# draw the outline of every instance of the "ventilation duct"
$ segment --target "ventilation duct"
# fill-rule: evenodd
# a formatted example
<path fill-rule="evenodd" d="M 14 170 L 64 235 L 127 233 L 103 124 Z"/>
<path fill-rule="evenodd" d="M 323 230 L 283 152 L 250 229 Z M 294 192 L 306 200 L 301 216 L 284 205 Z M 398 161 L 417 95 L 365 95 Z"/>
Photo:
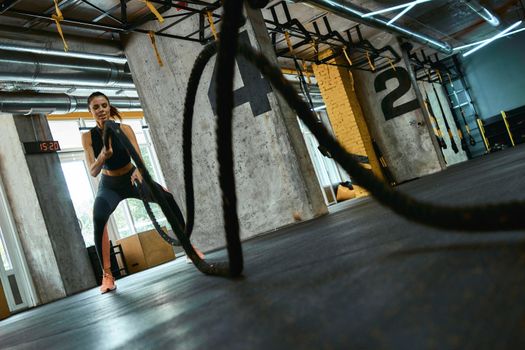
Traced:
<path fill-rule="evenodd" d="M 29 92 L 0 92 L 0 112 L 9 113 L 30 114 L 34 113 L 61 114 L 70 113 L 80 111 L 84 112 L 88 110 L 87 101 L 85 97 L 80 97 L 70 96 L 66 94 L 52 94 Z M 112 105 L 122 110 L 137 110 L 141 109 L 139 98 L 110 98 Z"/>
<path fill-rule="evenodd" d="M 29 46 L 24 46 L 12 44 L 0 43 L 0 50 L 6 50 L 20 52 L 27 52 L 45 55 L 49 55 L 65 57 L 73 57 L 89 59 L 94 60 L 104 60 L 109 62 L 113 62 L 117 64 L 125 64 L 127 61 L 126 57 L 120 56 L 116 56 L 100 54 L 88 53 L 73 51 L 62 51 L 45 48 Z"/>
<path fill-rule="evenodd" d="M 103 60 L 96 60 L 74 57 L 63 57 L 39 54 L 30 52 L 18 52 L 7 50 L 0 50 L 0 80 L 17 82 L 86 85 L 92 86 L 94 85 L 103 87 L 110 86 L 124 88 L 134 88 L 131 74 L 127 65 L 118 65 L 114 63 Z"/>
<path fill-rule="evenodd" d="M 349 0 L 339 0 L 335 1 L 331 0 L 303 0 L 305 2 L 322 9 L 353 21 L 359 23 L 380 29 L 405 38 L 411 40 L 419 42 L 441 52 L 447 54 L 451 54 L 453 52 L 451 45 L 446 42 L 436 39 L 421 33 L 418 33 L 394 23 L 388 24 L 389 19 L 381 16 L 377 16 L 363 17 L 363 15 L 371 11 L 354 4 Z"/>

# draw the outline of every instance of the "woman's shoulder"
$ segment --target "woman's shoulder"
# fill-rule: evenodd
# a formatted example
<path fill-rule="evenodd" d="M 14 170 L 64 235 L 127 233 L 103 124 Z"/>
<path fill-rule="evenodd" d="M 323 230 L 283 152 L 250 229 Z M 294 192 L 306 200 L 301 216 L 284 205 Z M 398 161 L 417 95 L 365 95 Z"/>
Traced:
<path fill-rule="evenodd" d="M 131 126 L 127 124 L 121 123 L 117 123 L 122 130 L 125 131 L 129 131 L 133 130 Z"/>
<path fill-rule="evenodd" d="M 92 133 L 93 129 L 88 130 L 90 131 L 84 132 L 81 135 L 82 144 L 83 143 L 92 144 Z"/>

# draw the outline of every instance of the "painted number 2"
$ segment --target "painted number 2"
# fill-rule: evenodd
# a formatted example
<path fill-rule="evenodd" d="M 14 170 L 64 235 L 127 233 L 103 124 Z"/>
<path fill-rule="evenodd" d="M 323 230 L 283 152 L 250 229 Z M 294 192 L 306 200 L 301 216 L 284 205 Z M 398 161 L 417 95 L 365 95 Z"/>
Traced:
<path fill-rule="evenodd" d="M 399 86 L 385 96 L 381 102 L 381 107 L 386 120 L 389 120 L 414 110 L 419 109 L 419 105 L 416 98 L 410 101 L 394 107 L 394 103 L 403 96 L 410 90 L 411 86 L 410 78 L 408 72 L 402 67 L 396 67 L 396 70 L 390 69 L 381 72 L 376 78 L 374 82 L 375 91 L 380 92 L 387 89 L 386 82 L 392 79 L 397 79 Z"/>

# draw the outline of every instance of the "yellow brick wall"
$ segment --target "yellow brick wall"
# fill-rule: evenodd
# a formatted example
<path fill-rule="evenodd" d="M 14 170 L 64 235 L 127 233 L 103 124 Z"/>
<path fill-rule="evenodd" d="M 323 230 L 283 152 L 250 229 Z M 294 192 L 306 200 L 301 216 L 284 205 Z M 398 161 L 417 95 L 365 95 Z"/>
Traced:
<path fill-rule="evenodd" d="M 374 174 L 382 178 L 381 167 L 378 159 L 374 152 L 371 137 L 365 119 L 355 92 L 353 78 L 350 71 L 345 68 L 323 64 L 324 65 L 312 65 L 316 79 L 320 88 L 321 93 L 326 105 L 326 110 L 336 138 L 348 152 L 368 157 L 371 169 Z M 364 189 L 354 185 L 356 192 L 356 196 L 363 196 L 368 194 Z M 341 57 L 328 63 L 345 64 L 345 59 Z M 332 53 L 330 50 L 320 55 L 320 58 Z"/>

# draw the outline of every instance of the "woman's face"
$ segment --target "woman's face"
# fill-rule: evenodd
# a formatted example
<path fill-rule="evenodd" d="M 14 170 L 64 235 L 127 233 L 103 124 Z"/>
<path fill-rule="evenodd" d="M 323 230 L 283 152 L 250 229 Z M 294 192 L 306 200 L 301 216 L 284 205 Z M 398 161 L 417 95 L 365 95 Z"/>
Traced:
<path fill-rule="evenodd" d="M 110 106 L 109 102 L 105 97 L 101 96 L 97 96 L 92 99 L 89 105 L 89 111 L 93 116 L 98 126 L 102 128 L 106 120 L 110 120 Z"/>

